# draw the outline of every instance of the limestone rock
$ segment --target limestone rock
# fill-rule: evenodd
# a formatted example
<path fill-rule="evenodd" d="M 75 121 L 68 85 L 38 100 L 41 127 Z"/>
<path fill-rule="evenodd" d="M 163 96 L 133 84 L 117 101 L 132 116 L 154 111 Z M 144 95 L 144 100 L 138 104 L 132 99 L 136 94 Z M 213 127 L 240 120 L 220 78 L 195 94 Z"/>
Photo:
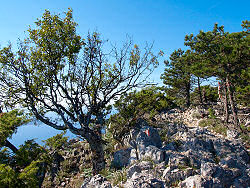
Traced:
<path fill-rule="evenodd" d="M 164 151 L 163 151 L 160 149 L 154 146 L 150 145 L 148 146 L 144 149 L 139 151 L 139 159 L 150 159 L 154 161 L 156 163 L 162 163 L 160 162 L 164 161 Z"/>
<path fill-rule="evenodd" d="M 213 187 L 213 183 L 212 180 L 208 180 L 199 175 L 194 175 L 196 176 L 191 176 L 186 179 L 179 184 L 179 187 L 186 188 L 211 188 Z"/>
<path fill-rule="evenodd" d="M 154 178 L 152 174 L 144 173 L 133 173 L 135 174 L 131 177 L 133 178 L 128 179 L 126 183 L 122 185 L 123 187 L 130 188 L 153 188 L 151 187 L 158 188 L 164 188 L 164 182 L 156 178 Z"/>
<path fill-rule="evenodd" d="M 132 148 L 129 148 L 125 149 L 119 150 L 114 153 L 114 158 L 113 163 L 116 167 L 120 168 L 128 165 L 130 161 L 130 157 Z"/>
<path fill-rule="evenodd" d="M 107 179 L 103 177 L 99 174 L 95 176 L 94 176 L 91 178 L 86 178 L 83 183 L 81 187 L 82 188 L 112 188 L 111 183 L 107 181 Z"/>

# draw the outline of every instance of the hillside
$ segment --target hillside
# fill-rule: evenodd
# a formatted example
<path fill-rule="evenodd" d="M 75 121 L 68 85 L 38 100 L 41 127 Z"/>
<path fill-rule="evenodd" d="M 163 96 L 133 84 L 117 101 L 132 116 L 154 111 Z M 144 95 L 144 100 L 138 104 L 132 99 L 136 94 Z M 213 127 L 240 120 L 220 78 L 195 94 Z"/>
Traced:
<path fill-rule="evenodd" d="M 191 108 L 185 111 L 174 109 L 164 113 L 158 114 L 148 122 L 142 119 L 137 120 L 137 124 L 124 139 L 124 146 L 118 144 L 106 146 L 106 169 L 96 176 L 91 176 L 90 153 L 87 142 L 76 140 L 71 140 L 66 148 L 58 155 L 54 153 L 54 168 L 53 173 L 47 174 L 44 182 L 43 187 L 98 187 L 102 188 L 119 187 L 131 188 L 144 187 L 212 187 L 250 187 L 249 170 L 249 153 L 248 149 L 247 135 L 240 135 L 230 128 L 230 123 L 226 127 L 222 123 L 222 116 L 218 107 L 213 106 L 213 112 L 207 108 Z M 241 114 L 241 123 L 245 125 L 249 117 L 247 114 Z"/>

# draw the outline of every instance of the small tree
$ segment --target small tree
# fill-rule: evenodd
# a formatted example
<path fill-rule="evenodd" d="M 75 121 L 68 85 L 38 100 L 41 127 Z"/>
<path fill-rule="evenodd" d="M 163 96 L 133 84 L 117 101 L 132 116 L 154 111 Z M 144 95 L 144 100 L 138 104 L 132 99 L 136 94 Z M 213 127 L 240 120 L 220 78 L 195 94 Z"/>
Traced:
<path fill-rule="evenodd" d="M 190 106 L 190 93 L 192 85 L 192 82 L 191 77 L 192 79 L 191 70 L 191 60 L 189 52 L 184 52 L 183 50 L 179 49 L 173 52 L 170 56 L 170 61 L 166 61 L 164 62 L 166 66 L 164 72 L 161 76 L 161 78 L 166 86 L 166 90 L 168 95 L 176 98 L 177 102 L 180 106 L 181 105 L 185 104 L 186 108 Z"/>
<path fill-rule="evenodd" d="M 148 77 L 158 63 L 157 57 L 151 53 L 152 46 L 146 46 L 143 54 L 137 45 L 133 45 L 131 41 L 125 43 L 121 49 L 114 47 L 108 52 L 104 52 L 104 42 L 98 33 L 89 34 L 84 40 L 76 32 L 76 24 L 73 19 L 71 10 L 69 10 L 63 19 L 57 15 L 52 15 L 49 11 L 45 11 L 42 18 L 35 22 L 37 27 L 34 29 L 29 28 L 29 38 L 19 45 L 19 49 L 15 54 L 10 46 L 3 48 L 0 52 L 0 94 L 5 103 L 13 104 L 18 103 L 28 108 L 31 113 L 39 120 L 45 124 L 59 130 L 70 130 L 73 134 L 81 136 L 87 140 L 90 145 L 92 153 L 93 173 L 96 174 L 105 167 L 103 147 L 104 142 L 101 136 L 101 130 L 104 124 L 105 116 L 111 102 L 128 91 L 135 88 L 144 86 L 147 82 Z M 57 119 L 53 119 L 46 116 L 49 113 L 55 114 Z"/>

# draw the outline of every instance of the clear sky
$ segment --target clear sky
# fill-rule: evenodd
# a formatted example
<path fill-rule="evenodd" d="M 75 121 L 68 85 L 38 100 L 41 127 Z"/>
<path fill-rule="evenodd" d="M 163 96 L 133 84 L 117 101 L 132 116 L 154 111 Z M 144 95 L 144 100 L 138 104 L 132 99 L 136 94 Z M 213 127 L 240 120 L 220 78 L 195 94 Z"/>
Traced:
<path fill-rule="evenodd" d="M 88 31 L 97 31 L 101 33 L 103 38 L 108 39 L 113 43 L 121 44 L 122 41 L 126 40 L 126 35 L 131 36 L 135 42 L 142 46 L 146 42 L 154 42 L 154 48 L 155 52 L 161 50 L 165 52 L 164 58 L 160 59 L 160 66 L 154 74 L 154 80 L 158 81 L 164 67 L 163 60 L 168 58 L 171 53 L 176 49 L 184 47 L 183 42 L 186 34 L 196 33 L 200 30 L 208 31 L 212 29 L 214 22 L 224 26 L 227 31 L 233 32 L 241 30 L 241 21 L 249 19 L 249 15 L 250 0 L 235 1 L 231 0 L 177 0 L 6 0 L 1 0 L 0 13 L 0 47 L 5 46 L 9 41 L 16 42 L 18 38 L 24 38 L 25 32 L 29 26 L 33 27 L 36 19 L 41 17 L 45 9 L 49 10 L 53 13 L 61 13 L 67 11 L 68 7 L 72 8 L 75 21 L 79 24 L 78 29 L 79 34 L 85 36 Z"/>
<path fill-rule="evenodd" d="M 46 8 L 53 13 L 61 13 L 67 11 L 68 6 L 73 9 L 73 15 L 75 20 L 78 24 L 78 33 L 84 36 L 90 31 L 97 31 L 101 33 L 103 38 L 108 39 L 113 43 L 121 44 L 122 41 L 126 40 L 126 35 L 131 36 L 136 44 L 142 45 L 146 42 L 154 42 L 154 48 L 155 52 L 162 50 L 166 53 L 160 61 L 160 66 L 154 74 L 153 78 L 156 82 L 160 82 L 160 76 L 163 72 L 164 67 L 163 60 L 168 58 L 175 49 L 184 48 L 184 38 L 186 34 L 197 33 L 201 30 L 207 31 L 213 28 L 214 22 L 225 26 L 225 30 L 231 32 L 236 32 L 241 30 L 241 21 L 249 19 L 250 1 L 246 0 L 237 1 L 233 0 L 140 0 L 0 0 L 0 47 L 7 45 L 9 41 L 15 43 L 18 38 L 24 39 L 25 33 L 29 26 L 33 27 L 36 19 L 41 17 Z M 24 140 L 38 134 L 34 137 L 44 137 L 44 134 L 51 134 L 52 129 L 40 127 L 42 129 L 28 129 L 31 131 L 18 131 L 19 137 L 14 142 L 20 144 Z M 50 136 L 46 135 L 47 139 Z"/>

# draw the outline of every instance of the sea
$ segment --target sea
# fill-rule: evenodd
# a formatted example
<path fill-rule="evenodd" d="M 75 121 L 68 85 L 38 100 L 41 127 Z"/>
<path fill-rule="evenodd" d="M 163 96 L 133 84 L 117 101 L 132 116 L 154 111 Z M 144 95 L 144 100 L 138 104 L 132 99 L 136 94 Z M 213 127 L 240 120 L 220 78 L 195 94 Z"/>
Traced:
<path fill-rule="evenodd" d="M 45 140 L 58 134 L 62 133 L 64 131 L 57 130 L 49 126 L 42 123 L 43 122 L 39 122 L 33 123 L 35 122 L 30 122 L 30 123 L 20 126 L 17 130 L 15 134 L 13 134 L 11 139 L 9 139 L 10 142 L 17 147 L 18 147 L 23 144 L 24 144 L 25 141 L 28 140 L 34 139 L 35 141 L 36 142 L 41 145 L 45 145 L 44 144 L 43 140 Z M 65 135 L 69 137 L 69 139 L 76 138 L 77 136 L 73 134 L 69 131 L 67 131 Z"/>

